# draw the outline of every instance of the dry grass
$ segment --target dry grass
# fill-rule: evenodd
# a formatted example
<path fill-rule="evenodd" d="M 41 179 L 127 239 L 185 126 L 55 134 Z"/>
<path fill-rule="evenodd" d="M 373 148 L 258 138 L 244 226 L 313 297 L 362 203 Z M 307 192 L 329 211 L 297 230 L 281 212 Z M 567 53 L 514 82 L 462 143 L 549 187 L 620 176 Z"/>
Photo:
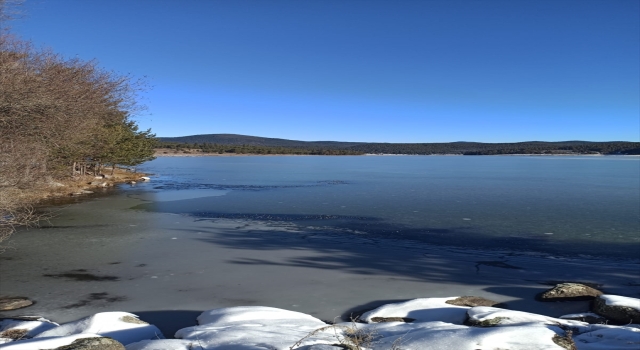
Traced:
<path fill-rule="evenodd" d="M 338 343 L 332 345 L 341 347 L 350 350 L 364 350 L 370 348 L 375 343 L 379 336 L 376 330 L 358 327 L 357 319 L 352 319 L 350 325 L 330 325 L 315 330 L 311 332 L 290 347 L 290 350 L 293 350 L 301 346 L 304 341 L 314 336 L 315 335 L 328 330 L 333 330 L 336 339 Z M 400 348 L 401 342 L 398 340 L 392 344 L 392 350 L 401 350 Z"/>

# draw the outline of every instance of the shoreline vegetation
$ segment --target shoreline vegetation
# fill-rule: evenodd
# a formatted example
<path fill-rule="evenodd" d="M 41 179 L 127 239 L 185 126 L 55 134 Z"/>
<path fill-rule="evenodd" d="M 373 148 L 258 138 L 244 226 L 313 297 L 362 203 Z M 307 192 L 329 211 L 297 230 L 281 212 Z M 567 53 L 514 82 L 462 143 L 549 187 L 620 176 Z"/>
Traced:
<path fill-rule="evenodd" d="M 154 157 L 232 157 L 255 156 L 312 156 L 335 155 L 368 156 L 465 156 L 462 154 L 447 153 L 441 154 L 389 154 L 381 153 L 377 154 L 373 153 L 351 154 L 311 154 L 289 153 L 233 153 L 229 152 L 221 153 L 213 153 L 203 152 L 197 149 L 186 149 L 182 151 L 178 151 L 164 148 L 155 149 Z M 513 154 L 494 154 L 498 156 L 539 156 L 543 157 L 554 156 L 590 156 L 595 157 L 608 156 L 631 157 L 640 157 L 640 154 L 612 154 L 590 153 L 543 153 L 539 154 L 533 153 L 515 153 Z"/>
<path fill-rule="evenodd" d="M 114 170 L 125 167 L 132 168 L 154 158 L 155 135 L 150 130 L 140 131 L 133 118 L 145 109 L 138 102 L 138 94 L 145 89 L 144 82 L 100 68 L 95 61 L 85 61 L 75 58 L 67 59 L 47 49 L 36 48 L 30 42 L 19 39 L 7 32 L 0 31 L 0 139 L 0 243 L 8 238 L 21 226 L 36 226 L 43 217 L 34 207 L 51 196 L 90 192 L 90 186 L 109 186 L 122 181 L 130 181 L 143 176 Z M 3 3 L 0 1 L 0 16 L 3 12 Z"/>
<path fill-rule="evenodd" d="M 577 141 L 549 142 L 488 143 L 470 142 L 435 143 L 368 143 L 325 141 L 301 141 L 229 134 L 209 134 L 188 136 L 172 138 L 160 138 L 155 150 L 154 156 L 181 156 L 212 155 L 640 155 L 640 142 L 599 142 Z"/>

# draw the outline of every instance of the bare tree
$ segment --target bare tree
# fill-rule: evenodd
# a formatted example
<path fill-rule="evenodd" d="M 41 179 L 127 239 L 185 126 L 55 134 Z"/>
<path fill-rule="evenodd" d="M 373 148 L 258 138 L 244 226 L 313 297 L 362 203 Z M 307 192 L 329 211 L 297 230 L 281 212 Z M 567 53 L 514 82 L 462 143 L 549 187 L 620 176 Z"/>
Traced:
<path fill-rule="evenodd" d="M 0 33 L 0 229 L 12 230 L 21 223 L 30 224 L 33 217 L 28 207 L 29 198 L 21 202 L 6 194 L 18 189 L 23 191 L 37 189 L 46 179 L 73 175 L 72 164 L 80 162 L 99 161 L 101 157 L 117 154 L 119 163 L 124 164 L 149 159 L 153 136 L 149 131 L 140 133 L 131 118 L 143 109 L 137 102 L 137 95 L 145 87 L 142 81 L 100 69 L 94 61 L 84 61 L 77 59 L 66 59 L 50 50 L 36 49 L 28 42 L 20 40 L 7 33 Z M 114 145 L 139 151 L 116 152 Z M 4 3 L 0 0 L 0 16 Z M 121 134 L 113 135 L 116 131 Z"/>

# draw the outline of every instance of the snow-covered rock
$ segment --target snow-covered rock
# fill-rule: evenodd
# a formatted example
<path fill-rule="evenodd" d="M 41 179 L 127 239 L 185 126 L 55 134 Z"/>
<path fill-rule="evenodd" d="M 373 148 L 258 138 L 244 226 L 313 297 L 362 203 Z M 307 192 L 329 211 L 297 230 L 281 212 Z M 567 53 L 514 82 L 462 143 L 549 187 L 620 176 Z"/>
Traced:
<path fill-rule="evenodd" d="M 409 318 L 414 320 L 414 322 L 425 322 L 438 321 L 456 324 L 463 324 L 466 318 L 466 312 L 470 307 L 454 305 L 445 302 L 459 298 L 457 297 L 450 297 L 448 298 L 421 298 L 399 303 L 387 304 L 365 313 L 361 316 L 360 320 L 369 323 L 375 322 L 374 318 Z"/>
<path fill-rule="evenodd" d="M 442 350 L 487 350 L 491 349 L 534 350 L 546 349 L 565 350 L 552 340 L 564 331 L 553 327 L 547 327 L 543 325 L 536 325 L 490 328 L 471 327 L 442 322 L 420 322 L 418 323 L 393 323 L 371 324 L 355 324 L 360 329 L 366 333 L 374 334 L 375 338 L 369 348 L 376 350 L 400 349 L 407 350 L 437 349 Z"/>
<path fill-rule="evenodd" d="M 640 349 L 640 325 L 618 326 L 580 322 L 568 318 L 593 316 L 589 313 L 568 315 L 558 318 L 491 307 L 470 307 L 452 305 L 446 302 L 454 298 L 423 298 L 400 303 L 384 305 L 363 315 L 363 320 L 371 323 L 347 322 L 329 325 L 312 316 L 292 311 L 268 307 L 233 307 L 205 311 L 198 318 L 199 325 L 181 329 L 174 335 L 179 339 L 158 339 L 163 336 L 156 327 L 140 321 L 135 315 L 123 312 L 100 313 L 78 321 L 57 326 L 51 323 L 52 328 L 41 332 L 31 339 L 15 341 L 0 345 L 1 350 L 48 350 L 81 343 L 74 340 L 87 338 L 111 337 L 124 344 L 127 350 L 291 350 L 336 350 L 345 348 L 375 350 L 401 349 L 406 350 L 436 349 L 441 350 L 492 350 L 499 349 L 522 350 L 635 350 Z M 637 311 L 634 298 L 608 296 L 600 300 L 612 307 L 623 307 Z M 413 318 L 414 322 L 371 322 L 375 317 L 390 318 Z M 22 322 L 36 322 L 26 327 L 32 330 L 38 329 L 38 322 L 48 322 L 42 319 L 20 320 Z M 17 324 L 3 321 L 0 326 L 9 329 Z M 121 345 L 114 341 L 112 345 L 121 350 Z"/>
<path fill-rule="evenodd" d="M 602 295 L 595 299 L 592 307 L 594 312 L 618 324 L 640 323 L 640 299 L 613 295 Z"/>
<path fill-rule="evenodd" d="M 298 345 L 325 344 L 330 344 L 336 340 L 334 335 L 320 332 L 314 337 L 305 338 L 315 331 L 329 326 L 320 320 L 309 315 L 287 310 L 268 307 L 254 306 L 256 307 L 234 307 L 210 310 L 203 313 L 198 317 L 199 326 L 184 328 L 175 333 L 176 338 L 190 341 L 205 349 L 288 349 L 299 341 L 304 340 Z M 151 341 L 143 349 L 153 349 Z"/>
<path fill-rule="evenodd" d="M 0 320 L 0 338 L 6 339 L 10 339 L 9 341 L 15 340 L 15 338 L 28 339 L 48 330 L 59 326 L 58 324 L 40 317 L 34 317 L 30 318 L 27 317 L 23 318 L 8 318 Z M 19 337 L 14 336 L 19 334 Z"/>
<path fill-rule="evenodd" d="M 468 323 L 473 326 L 487 327 L 500 326 L 526 325 L 531 324 L 558 325 L 580 329 L 586 329 L 590 325 L 585 322 L 556 318 L 525 312 L 489 307 L 474 307 L 467 310 L 468 318 Z"/>
<path fill-rule="evenodd" d="M 197 319 L 199 325 L 220 326 L 226 326 L 239 323 L 245 324 L 250 323 L 255 320 L 266 321 L 273 323 L 288 323 L 312 327 L 319 326 L 324 326 L 327 324 L 312 316 L 303 313 L 270 307 L 258 306 L 242 306 L 236 307 L 214 309 L 206 311 L 199 315 Z"/>
<path fill-rule="evenodd" d="M 64 324 L 60 326 L 38 334 L 34 339 L 48 337 L 59 337 L 77 334 L 95 334 L 112 338 L 125 345 L 142 340 L 149 339 L 163 339 L 164 337 L 160 330 L 156 327 L 145 322 L 139 320 L 136 315 L 124 312 L 103 312 L 77 321 Z"/>
<path fill-rule="evenodd" d="M 77 334 L 65 336 L 55 336 L 38 338 L 38 337 L 32 339 L 16 341 L 1 345 L 0 348 L 4 350 L 49 350 L 68 345 L 78 339 L 94 337 L 100 337 L 98 334 L 82 333 L 81 334 Z"/>

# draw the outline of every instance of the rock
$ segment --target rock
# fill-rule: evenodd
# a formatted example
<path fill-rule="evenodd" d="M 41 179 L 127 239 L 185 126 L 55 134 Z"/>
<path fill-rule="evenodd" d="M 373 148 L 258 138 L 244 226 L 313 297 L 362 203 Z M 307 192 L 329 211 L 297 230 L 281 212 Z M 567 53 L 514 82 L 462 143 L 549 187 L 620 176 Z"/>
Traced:
<path fill-rule="evenodd" d="M 585 285 L 577 283 L 562 283 L 538 295 L 538 299 L 541 301 L 570 301 L 591 300 L 603 294 L 601 291 Z"/>
<path fill-rule="evenodd" d="M 640 306 L 640 300 L 632 298 L 621 298 L 637 301 L 637 308 L 629 306 L 607 304 L 608 295 L 602 295 L 594 300 L 592 307 L 592 311 L 599 315 L 600 315 L 611 321 L 610 323 L 622 325 L 633 323 L 636 324 L 640 324 Z"/>
<path fill-rule="evenodd" d="M 18 309 L 22 308 L 27 307 L 33 304 L 32 300 L 22 297 L 0 297 L 0 311 L 5 311 Z"/>
<path fill-rule="evenodd" d="M 105 175 L 101 175 L 103 174 L 99 175 L 98 175 L 93 178 L 97 179 L 104 179 L 105 177 Z"/>
<path fill-rule="evenodd" d="M 124 345 L 117 341 L 113 339 L 106 337 L 97 337 L 93 338 L 88 338 L 78 339 L 72 342 L 71 344 L 53 349 L 54 350 L 125 350 Z"/>
<path fill-rule="evenodd" d="M 479 306 L 485 306 L 494 307 L 500 303 L 491 300 L 480 297 L 470 296 L 464 296 L 454 299 L 445 301 L 448 304 L 462 306 L 474 307 Z"/>
<path fill-rule="evenodd" d="M 127 323 L 140 324 L 150 324 L 146 322 L 139 319 L 135 317 L 129 316 L 128 315 L 120 318 L 120 320 Z"/>
<path fill-rule="evenodd" d="M 373 317 L 372 319 L 371 317 L 371 322 L 377 323 L 388 322 L 402 322 L 409 323 L 415 321 L 415 319 L 402 317 Z"/>
<path fill-rule="evenodd" d="M 572 338 L 572 333 L 571 331 L 567 331 L 565 336 L 555 335 L 552 337 L 552 341 L 563 348 L 569 350 L 578 350 Z"/>
<path fill-rule="evenodd" d="M 79 193 L 84 194 L 92 194 L 95 192 L 88 190 L 83 190 Z"/>
<path fill-rule="evenodd" d="M 105 179 L 111 179 L 115 177 L 112 175 L 103 175 Z"/>
<path fill-rule="evenodd" d="M 560 316 L 561 319 L 574 320 L 584 322 L 591 324 L 607 324 L 608 320 L 605 318 L 594 313 L 587 312 L 587 313 L 570 314 L 566 315 Z"/>
<path fill-rule="evenodd" d="M 14 340 L 12 341 L 19 340 L 25 338 L 29 330 L 25 329 L 9 329 L 9 330 L 1 332 L 0 333 L 0 338 L 6 338 Z"/>
<path fill-rule="evenodd" d="M 91 184 L 89 185 L 96 186 L 100 185 L 104 182 L 100 181 L 93 181 L 89 183 Z"/>
<path fill-rule="evenodd" d="M 503 320 L 509 320 L 509 318 L 507 317 L 497 317 L 493 318 L 484 320 L 475 320 L 470 318 L 467 320 L 467 324 L 471 326 L 482 327 L 491 327 L 499 325 Z"/>

